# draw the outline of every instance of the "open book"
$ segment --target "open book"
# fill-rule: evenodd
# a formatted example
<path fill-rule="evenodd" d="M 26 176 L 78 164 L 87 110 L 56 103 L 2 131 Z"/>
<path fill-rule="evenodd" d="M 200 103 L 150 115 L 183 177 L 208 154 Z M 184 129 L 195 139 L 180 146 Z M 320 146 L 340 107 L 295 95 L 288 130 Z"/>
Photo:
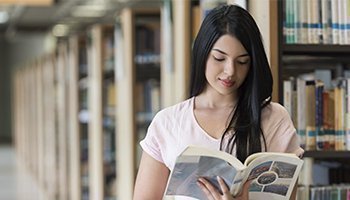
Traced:
<path fill-rule="evenodd" d="M 256 153 L 249 156 L 243 164 L 235 157 L 225 152 L 216 150 L 212 150 L 202 147 L 190 146 L 185 149 L 178 157 L 169 178 L 167 188 L 164 195 L 164 199 L 171 199 L 176 196 L 184 196 L 188 199 L 198 199 L 202 200 L 207 199 L 203 192 L 196 183 L 199 177 L 204 177 L 220 190 L 216 177 L 219 176 L 224 180 L 233 195 L 239 194 L 243 185 L 246 181 L 250 181 L 249 192 L 249 199 L 259 199 L 280 200 L 289 199 L 297 180 L 303 161 L 294 154 L 286 153 L 276 153 L 268 152 Z"/>

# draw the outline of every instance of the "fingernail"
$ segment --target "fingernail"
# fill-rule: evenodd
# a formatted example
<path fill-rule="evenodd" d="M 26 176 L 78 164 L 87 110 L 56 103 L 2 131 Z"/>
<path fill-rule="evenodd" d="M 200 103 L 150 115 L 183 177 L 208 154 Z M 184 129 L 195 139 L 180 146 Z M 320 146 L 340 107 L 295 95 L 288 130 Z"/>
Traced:
<path fill-rule="evenodd" d="M 200 188 L 202 186 L 200 181 L 198 180 L 197 179 L 196 183 Z"/>

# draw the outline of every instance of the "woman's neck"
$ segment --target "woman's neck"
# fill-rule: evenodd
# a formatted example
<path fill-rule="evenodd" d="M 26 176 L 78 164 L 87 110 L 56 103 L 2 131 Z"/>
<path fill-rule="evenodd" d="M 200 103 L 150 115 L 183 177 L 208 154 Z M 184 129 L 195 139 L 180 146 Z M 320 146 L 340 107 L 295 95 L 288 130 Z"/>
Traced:
<path fill-rule="evenodd" d="M 237 99 L 235 95 L 234 94 L 230 95 L 222 95 L 216 92 L 208 91 L 209 90 L 205 90 L 195 98 L 197 99 L 196 102 L 197 106 L 201 107 L 212 108 L 232 108 L 236 105 Z"/>

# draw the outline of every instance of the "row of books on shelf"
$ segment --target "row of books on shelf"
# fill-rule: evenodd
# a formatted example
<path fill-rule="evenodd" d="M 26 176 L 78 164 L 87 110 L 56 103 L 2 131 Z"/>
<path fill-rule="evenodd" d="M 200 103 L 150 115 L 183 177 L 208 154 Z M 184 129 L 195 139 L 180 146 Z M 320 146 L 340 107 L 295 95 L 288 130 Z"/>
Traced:
<path fill-rule="evenodd" d="M 245 9 L 247 9 L 247 0 L 195 0 L 191 2 L 194 4 L 199 4 L 197 5 L 191 5 L 195 7 L 194 12 L 195 22 L 193 25 L 193 27 L 199 27 L 200 22 L 201 23 L 211 10 L 218 6 L 228 4 L 235 4 L 240 6 Z M 197 31 L 195 30 L 196 31 L 192 33 L 194 33 Z"/>
<path fill-rule="evenodd" d="M 342 44 L 340 45 L 350 44 L 350 0 L 310 0 L 306 1 L 302 0 L 285 0 L 283 8 L 284 9 L 283 32 L 286 44 Z"/>
<path fill-rule="evenodd" d="M 201 0 L 199 1 L 201 13 L 201 22 L 209 12 L 214 8 L 218 6 L 223 4 L 227 4 L 227 0 Z"/>
<path fill-rule="evenodd" d="M 103 113 L 107 116 L 115 116 L 117 104 L 117 100 L 116 96 L 117 94 L 116 85 L 114 81 L 115 80 L 105 80 L 103 86 L 103 105 L 104 105 L 103 109 Z"/>
<path fill-rule="evenodd" d="M 348 184 L 342 184 L 340 185 L 320 186 L 311 186 L 313 187 L 299 186 L 298 189 L 298 199 L 320 200 L 350 200 L 350 185 Z M 304 198 L 307 197 L 309 198 Z"/>
<path fill-rule="evenodd" d="M 145 53 L 143 54 L 137 54 L 134 59 L 134 60 L 136 64 L 159 64 L 161 61 L 161 55 L 158 53 Z"/>
<path fill-rule="evenodd" d="M 136 92 L 137 96 L 136 101 L 136 111 L 140 113 L 150 113 L 154 114 L 158 111 L 159 111 L 161 107 L 160 96 L 160 83 L 158 80 L 154 79 L 150 79 L 145 82 L 137 82 L 136 85 Z"/>
<path fill-rule="evenodd" d="M 103 61 L 103 70 L 106 72 L 115 70 L 114 69 L 115 60 L 114 56 L 115 52 L 115 47 L 114 42 L 115 44 L 114 37 L 112 30 L 111 32 L 105 33 L 107 35 L 104 35 L 103 40 Z"/>
<path fill-rule="evenodd" d="M 337 184 L 348 183 L 350 184 L 350 170 L 349 165 L 343 163 L 343 165 L 336 167 L 330 167 L 328 170 L 328 177 L 329 183 L 333 184 Z"/>
<path fill-rule="evenodd" d="M 336 151 L 350 150 L 350 78 L 341 77 L 331 80 L 331 72 L 327 70 L 323 70 L 323 73 L 318 73 L 304 74 L 297 77 L 292 77 L 288 80 L 284 80 L 283 85 L 283 103 L 290 114 L 301 140 L 301 145 L 307 150 L 338 150 Z"/>

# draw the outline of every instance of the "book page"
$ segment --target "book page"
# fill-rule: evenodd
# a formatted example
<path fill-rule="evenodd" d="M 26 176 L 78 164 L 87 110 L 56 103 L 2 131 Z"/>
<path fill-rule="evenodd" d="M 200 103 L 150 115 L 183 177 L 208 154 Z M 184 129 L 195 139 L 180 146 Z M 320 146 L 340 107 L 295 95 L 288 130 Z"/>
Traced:
<path fill-rule="evenodd" d="M 251 163 L 250 162 L 254 160 L 258 157 L 271 156 L 269 157 L 273 156 L 277 156 L 290 157 L 293 159 L 298 158 L 295 154 L 291 153 L 287 153 L 271 152 L 257 152 L 259 153 L 255 153 L 247 157 L 247 158 L 244 163 L 245 166 L 247 166 Z"/>
<path fill-rule="evenodd" d="M 302 166 L 303 161 L 296 156 L 283 156 L 277 154 L 270 156 L 266 155 L 261 157 L 258 157 L 250 162 L 246 172 L 248 176 L 246 181 L 251 181 L 249 191 L 249 195 L 250 199 L 262 199 L 277 200 L 289 199 L 292 192 Z"/>
<path fill-rule="evenodd" d="M 196 155 L 200 156 L 200 155 L 204 156 L 208 156 L 220 158 L 220 159 L 225 160 L 231 164 L 231 165 L 236 167 L 238 169 L 244 169 L 246 166 L 241 163 L 237 158 L 230 154 L 226 152 L 217 150 L 214 150 L 202 147 L 196 146 L 190 146 L 186 148 L 181 155 Z"/>
<path fill-rule="evenodd" d="M 206 199 L 205 195 L 197 184 L 197 180 L 201 177 L 205 178 L 220 190 L 219 184 L 217 180 L 217 176 L 222 177 L 232 192 L 234 186 L 235 178 L 238 173 L 242 170 L 243 164 L 240 164 L 237 169 L 230 163 L 209 153 L 204 150 L 199 152 L 194 153 L 194 151 L 186 151 L 178 157 L 175 165 L 172 171 L 169 179 L 167 188 L 165 193 L 165 197 L 170 196 L 185 196 L 194 198 L 199 199 Z M 237 186 L 241 182 L 236 182 Z"/>

